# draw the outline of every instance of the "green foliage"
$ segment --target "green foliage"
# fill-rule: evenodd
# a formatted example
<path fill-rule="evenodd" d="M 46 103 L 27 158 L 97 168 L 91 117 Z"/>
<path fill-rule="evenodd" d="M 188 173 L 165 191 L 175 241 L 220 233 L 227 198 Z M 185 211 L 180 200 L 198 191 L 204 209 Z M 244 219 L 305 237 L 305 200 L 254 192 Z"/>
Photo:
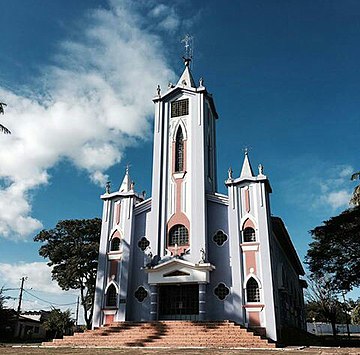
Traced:
<path fill-rule="evenodd" d="M 42 230 L 39 234 L 35 236 L 34 240 L 43 243 L 39 250 L 39 254 L 45 258 L 49 259 L 48 265 L 53 267 L 52 272 L 52 278 L 57 281 L 60 287 L 65 290 L 74 289 L 80 289 L 81 303 L 84 309 L 84 317 L 88 328 L 91 328 L 91 323 L 93 311 L 93 301 L 95 290 L 96 277 L 101 226 L 101 219 L 95 218 L 87 220 L 69 220 L 59 221 L 54 229 L 48 230 Z"/>
<path fill-rule="evenodd" d="M 316 278 L 322 278 L 325 274 L 327 278 L 338 291 L 348 291 L 360 285 L 360 205 L 356 207 L 346 210 L 339 215 L 331 218 L 322 225 L 317 227 L 310 231 L 313 240 L 310 244 L 306 257 L 306 261 L 312 274 Z"/>
<path fill-rule="evenodd" d="M 45 329 L 51 333 L 54 338 L 61 337 L 65 334 L 69 334 L 74 326 L 74 321 L 71 317 L 71 313 L 69 309 L 63 312 L 58 309 L 52 309 L 52 310 L 43 324 Z"/>

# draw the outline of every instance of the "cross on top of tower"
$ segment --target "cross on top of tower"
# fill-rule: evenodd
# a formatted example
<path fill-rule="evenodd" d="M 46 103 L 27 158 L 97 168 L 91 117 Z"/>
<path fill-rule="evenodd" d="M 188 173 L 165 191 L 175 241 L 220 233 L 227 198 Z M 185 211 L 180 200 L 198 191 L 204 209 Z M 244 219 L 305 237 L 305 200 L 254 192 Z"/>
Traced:
<path fill-rule="evenodd" d="M 193 37 L 188 34 L 186 34 L 184 38 L 181 41 L 181 43 L 184 43 L 184 56 L 183 56 L 185 63 L 185 65 L 189 65 L 193 55 Z"/>

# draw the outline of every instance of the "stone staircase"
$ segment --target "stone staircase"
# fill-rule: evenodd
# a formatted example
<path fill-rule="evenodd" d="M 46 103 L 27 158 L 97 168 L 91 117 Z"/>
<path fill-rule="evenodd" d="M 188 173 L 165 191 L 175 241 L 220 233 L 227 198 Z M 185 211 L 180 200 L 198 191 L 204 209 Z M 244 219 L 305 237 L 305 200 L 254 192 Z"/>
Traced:
<path fill-rule="evenodd" d="M 66 336 L 62 339 L 55 339 L 51 342 L 45 342 L 41 345 L 52 347 L 75 347 L 79 346 L 84 347 L 200 347 L 247 348 L 274 348 L 276 345 L 246 329 L 241 327 L 233 322 L 227 321 L 159 321 L 155 322 L 123 322 L 115 323 L 83 333 L 76 333 L 72 336 Z"/>

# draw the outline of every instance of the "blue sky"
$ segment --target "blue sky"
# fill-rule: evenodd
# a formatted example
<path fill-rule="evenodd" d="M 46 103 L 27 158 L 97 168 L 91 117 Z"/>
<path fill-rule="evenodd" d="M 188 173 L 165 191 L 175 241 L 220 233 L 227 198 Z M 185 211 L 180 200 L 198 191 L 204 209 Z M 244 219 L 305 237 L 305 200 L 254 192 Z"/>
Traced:
<path fill-rule="evenodd" d="M 120 185 L 126 164 L 131 164 L 130 170 L 138 191 L 151 191 L 152 131 L 153 98 L 158 83 L 165 87 L 169 81 L 175 81 L 183 70 L 181 38 L 188 32 L 194 37 L 193 75 L 197 79 L 203 77 L 208 90 L 213 93 L 218 112 L 217 141 L 219 191 L 225 193 L 223 182 L 231 165 L 235 175 L 240 173 L 244 147 L 250 147 L 250 159 L 254 169 L 261 162 L 273 188 L 271 203 L 273 214 L 283 218 L 301 258 L 305 256 L 310 237 L 307 231 L 346 208 L 355 183 L 350 181 L 351 172 L 359 170 L 358 149 L 359 132 L 360 28 L 358 1 L 313 1 L 269 0 L 227 1 L 221 5 L 218 1 L 138 1 L 52 0 L 2 0 L 2 18 L 0 24 L 0 99 L 8 104 L 5 115 L 0 117 L 2 123 L 12 130 L 12 136 L 0 136 L 0 210 L 0 284 L 8 288 L 18 288 L 21 276 L 28 275 L 27 285 L 36 296 L 54 303 L 75 303 L 77 293 L 63 294 L 51 283 L 49 270 L 37 253 L 39 246 L 31 240 L 41 228 L 53 228 L 58 220 L 100 216 L 102 207 L 99 196 L 104 190 L 104 182 L 110 178 L 114 189 Z M 45 308 L 50 305 L 27 294 L 25 308 Z M 19 291 L 13 291 L 12 295 L 15 299 Z"/>

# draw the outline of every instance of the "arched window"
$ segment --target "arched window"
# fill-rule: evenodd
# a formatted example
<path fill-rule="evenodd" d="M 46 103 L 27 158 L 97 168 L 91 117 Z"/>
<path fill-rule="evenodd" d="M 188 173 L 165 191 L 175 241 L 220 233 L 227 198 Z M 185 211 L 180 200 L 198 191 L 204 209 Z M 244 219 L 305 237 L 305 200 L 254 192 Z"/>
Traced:
<path fill-rule="evenodd" d="M 116 237 L 111 240 L 111 251 L 119 251 L 120 249 L 120 239 Z"/>
<path fill-rule="evenodd" d="M 188 231 L 186 227 L 183 225 L 178 224 L 172 227 L 169 232 L 169 246 L 175 246 L 176 243 L 179 246 L 188 245 L 189 239 Z"/>
<path fill-rule="evenodd" d="M 107 290 L 106 301 L 106 306 L 113 307 L 115 307 L 117 302 L 117 294 L 115 286 L 112 283 Z"/>
<path fill-rule="evenodd" d="M 244 237 L 244 242 L 252 242 L 256 241 L 256 239 L 255 230 L 252 228 L 250 227 L 246 227 L 248 228 L 245 228 L 243 233 Z"/>
<path fill-rule="evenodd" d="M 180 125 L 177 131 L 175 145 L 175 172 L 182 172 L 184 169 L 184 148 L 183 133 L 181 127 Z"/>
<path fill-rule="evenodd" d="M 260 302 L 260 293 L 259 286 L 256 280 L 252 277 L 248 280 L 246 287 L 247 302 Z"/>

